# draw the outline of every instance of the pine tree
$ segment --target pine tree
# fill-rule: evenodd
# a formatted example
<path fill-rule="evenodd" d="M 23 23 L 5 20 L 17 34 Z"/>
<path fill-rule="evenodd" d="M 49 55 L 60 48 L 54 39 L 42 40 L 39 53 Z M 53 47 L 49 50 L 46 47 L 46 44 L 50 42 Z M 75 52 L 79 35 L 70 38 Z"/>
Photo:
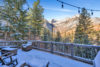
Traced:
<path fill-rule="evenodd" d="M 41 37 L 42 41 L 51 41 L 52 40 L 52 36 L 50 31 L 46 28 L 42 28 L 44 29 L 41 31 Z"/>
<path fill-rule="evenodd" d="M 75 32 L 74 43 L 85 44 L 91 44 L 90 41 L 89 35 L 91 34 L 93 30 L 93 26 L 91 20 L 90 15 L 85 8 L 82 8 L 81 15 L 80 13 L 79 19 L 79 23 L 77 25 L 76 31 Z M 81 56 L 85 58 L 90 58 L 91 57 L 91 53 L 87 51 L 92 51 L 92 49 L 86 49 L 88 48 L 84 49 L 80 47 L 76 47 L 75 50 L 76 50 L 75 53 L 76 55 Z M 83 52 L 80 52 L 81 51 Z M 87 56 L 87 54 L 88 54 L 88 55 Z"/>
<path fill-rule="evenodd" d="M 90 15 L 85 8 L 83 8 L 81 13 L 79 17 L 79 23 L 77 25 L 76 31 L 75 32 L 74 43 L 85 44 L 89 44 L 89 34 L 91 33 L 92 29 L 92 24 L 91 20 Z"/>
<path fill-rule="evenodd" d="M 29 9 L 31 10 L 29 10 L 27 19 L 29 19 L 29 23 L 28 23 L 31 27 L 32 25 L 33 30 L 34 28 L 33 34 L 35 34 L 40 35 L 41 29 L 42 29 L 43 15 L 43 9 L 41 5 L 40 7 L 40 0 L 38 0 L 34 2 L 33 6 L 34 7 Z M 33 35 L 35 36 L 37 35 Z M 35 33 L 35 32 L 36 32 L 37 33 Z"/>
<path fill-rule="evenodd" d="M 9 31 L 15 33 L 20 33 L 24 34 L 25 32 L 24 33 L 24 28 L 26 24 L 25 25 L 26 19 L 25 21 L 26 14 L 26 10 L 23 10 L 23 6 L 26 2 L 26 0 L 5 0 L 3 1 L 4 5 L 5 6 L 3 6 L 1 11 L 0 14 L 1 17 L 0 18 L 9 22 L 10 24 L 10 28 L 13 29 Z M 24 36 L 24 35 L 23 34 L 23 36 Z"/>
<path fill-rule="evenodd" d="M 43 42 L 44 41 L 48 41 L 48 36 L 47 29 L 45 27 L 41 34 Z"/>
<path fill-rule="evenodd" d="M 100 31 L 97 31 L 96 34 L 97 38 L 96 39 L 97 45 L 100 45 Z"/>
<path fill-rule="evenodd" d="M 55 39 L 56 42 L 60 42 L 61 40 L 61 35 L 59 31 L 58 30 L 57 35 Z"/>

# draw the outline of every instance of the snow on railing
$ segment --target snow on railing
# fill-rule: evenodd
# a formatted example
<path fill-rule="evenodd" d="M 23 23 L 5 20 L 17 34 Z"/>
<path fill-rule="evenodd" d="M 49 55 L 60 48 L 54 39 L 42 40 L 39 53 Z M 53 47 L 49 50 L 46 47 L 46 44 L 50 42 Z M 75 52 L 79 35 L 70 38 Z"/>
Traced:
<path fill-rule="evenodd" d="M 74 59 L 80 60 L 88 63 L 92 63 L 92 62 L 94 59 L 97 53 L 100 49 L 100 46 L 88 45 L 84 45 L 69 43 L 56 42 L 50 41 L 41 41 L 33 40 L 32 43 L 32 47 L 36 49 L 42 49 L 40 50 L 48 51 L 52 53 L 56 53 L 61 55 L 68 56 Z M 0 46 L 12 46 L 21 47 L 21 45 L 26 43 L 29 42 L 25 40 L 23 41 L 3 41 L 1 42 L 0 40 Z"/>
<path fill-rule="evenodd" d="M 78 44 L 66 43 L 59 42 L 45 41 L 33 41 L 33 48 L 41 49 L 47 51 L 51 51 L 49 52 L 56 53 L 62 55 L 71 57 L 75 59 L 83 61 L 88 63 L 92 63 L 92 62 L 94 59 L 97 53 L 100 49 L 100 46 L 88 45 L 82 45 Z"/>
<path fill-rule="evenodd" d="M 9 47 L 7 46 L 12 47 L 18 47 L 22 45 L 24 43 L 26 43 L 26 41 L 0 41 L 0 48 L 7 47 L 5 46 Z"/>

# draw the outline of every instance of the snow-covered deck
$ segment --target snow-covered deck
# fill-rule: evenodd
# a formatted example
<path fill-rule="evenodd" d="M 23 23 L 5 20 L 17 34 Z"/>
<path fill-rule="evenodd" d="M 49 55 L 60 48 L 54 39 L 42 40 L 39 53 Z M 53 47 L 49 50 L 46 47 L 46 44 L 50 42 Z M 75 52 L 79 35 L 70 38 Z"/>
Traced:
<path fill-rule="evenodd" d="M 43 65 L 44 65 L 49 61 L 50 62 L 49 67 L 92 67 L 94 66 L 85 63 L 70 59 L 71 58 L 66 58 L 61 56 L 55 55 L 50 53 L 37 50 L 34 50 L 34 49 L 30 51 L 26 52 L 25 52 L 20 49 L 19 48 L 18 53 L 17 57 L 19 65 L 18 63 L 17 67 L 19 67 L 20 64 L 24 62 L 28 63 L 34 66 L 35 67 L 43 67 Z"/>

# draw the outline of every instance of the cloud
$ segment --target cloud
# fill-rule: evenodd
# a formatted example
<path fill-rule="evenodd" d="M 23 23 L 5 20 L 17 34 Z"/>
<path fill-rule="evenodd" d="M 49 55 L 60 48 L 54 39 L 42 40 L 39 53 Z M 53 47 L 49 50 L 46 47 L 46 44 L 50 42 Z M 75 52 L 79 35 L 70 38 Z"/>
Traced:
<path fill-rule="evenodd" d="M 45 8 L 43 9 L 55 11 L 66 12 L 72 12 L 72 10 L 66 9 L 62 9 L 50 8 Z"/>

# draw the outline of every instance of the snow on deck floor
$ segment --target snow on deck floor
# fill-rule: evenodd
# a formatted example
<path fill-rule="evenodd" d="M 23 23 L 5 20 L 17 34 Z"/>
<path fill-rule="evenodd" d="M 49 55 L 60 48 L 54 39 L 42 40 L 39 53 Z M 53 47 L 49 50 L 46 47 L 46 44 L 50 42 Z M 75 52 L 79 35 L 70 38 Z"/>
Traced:
<path fill-rule="evenodd" d="M 74 60 L 60 56 L 48 53 L 49 52 L 38 51 L 40 50 L 33 50 L 35 49 L 32 50 L 27 52 L 21 51 L 23 50 L 18 50 L 18 56 L 17 54 L 18 63 L 21 64 L 22 62 L 26 62 L 34 65 L 34 67 L 42 67 L 42 65 L 47 63 L 49 60 L 50 64 L 49 67 L 92 67 L 94 66 L 85 63 Z M 18 65 L 17 67 L 19 67 Z"/>

